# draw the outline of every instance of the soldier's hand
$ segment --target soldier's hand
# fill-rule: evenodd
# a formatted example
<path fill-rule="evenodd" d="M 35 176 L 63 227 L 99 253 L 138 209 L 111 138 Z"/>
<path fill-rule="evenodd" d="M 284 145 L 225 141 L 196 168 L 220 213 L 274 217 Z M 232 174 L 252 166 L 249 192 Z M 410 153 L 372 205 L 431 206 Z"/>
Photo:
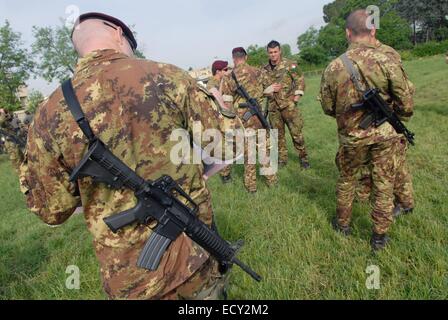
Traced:
<path fill-rule="evenodd" d="M 273 87 L 275 93 L 279 93 L 282 89 L 282 85 L 277 83 L 275 83 L 274 82 Z"/>
<path fill-rule="evenodd" d="M 298 96 L 294 96 L 293 100 L 296 104 L 297 103 L 300 101 L 301 97 L 300 95 L 296 95 Z"/>

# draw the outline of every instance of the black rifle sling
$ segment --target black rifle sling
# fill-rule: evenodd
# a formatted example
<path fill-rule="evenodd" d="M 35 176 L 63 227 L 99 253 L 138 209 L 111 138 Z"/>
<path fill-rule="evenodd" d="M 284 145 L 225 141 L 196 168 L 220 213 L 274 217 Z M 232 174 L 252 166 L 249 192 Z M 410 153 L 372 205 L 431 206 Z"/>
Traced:
<path fill-rule="evenodd" d="M 96 137 L 92 130 L 88 121 L 82 109 L 73 87 L 71 79 L 69 79 L 62 83 L 62 89 L 65 100 L 69 109 L 81 130 L 88 139 L 90 144 L 96 140 Z"/>
<path fill-rule="evenodd" d="M 365 93 L 364 92 L 366 91 L 363 85 L 362 84 L 362 78 L 360 73 L 353 63 L 349 58 L 345 52 L 341 57 L 340 57 L 343 63 L 346 70 L 350 75 L 350 77 L 355 86 L 357 90 L 357 91 Z"/>
<path fill-rule="evenodd" d="M 237 93 L 244 99 L 246 99 L 240 91 L 242 86 L 241 85 L 238 80 L 233 70 L 231 73 L 231 75 L 236 84 L 237 88 Z M 255 115 L 255 112 L 250 108 L 249 107 L 249 111 L 246 112 L 243 117 L 243 120 L 247 122 L 247 121 Z M 246 102 L 249 103 L 249 101 Z"/>

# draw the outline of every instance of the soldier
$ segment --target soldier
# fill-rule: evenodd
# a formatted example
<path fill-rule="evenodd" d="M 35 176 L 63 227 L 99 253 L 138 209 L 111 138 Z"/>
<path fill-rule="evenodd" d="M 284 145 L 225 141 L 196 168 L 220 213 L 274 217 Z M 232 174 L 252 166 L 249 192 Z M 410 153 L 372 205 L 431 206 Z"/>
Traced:
<path fill-rule="evenodd" d="M 403 136 L 401 136 L 398 151 L 396 156 L 397 166 L 397 172 L 394 187 L 394 204 L 395 202 L 394 217 L 396 217 L 412 213 L 415 207 L 414 192 L 412 178 L 406 156 L 409 145 L 407 139 Z M 372 187 L 371 168 L 366 167 L 361 170 L 361 174 L 359 184 L 356 190 L 357 197 L 362 202 L 367 202 L 370 198 Z M 401 57 L 399 53 L 391 47 L 384 44 L 377 40 L 376 43 L 376 48 L 385 54 L 389 56 L 391 60 L 401 65 L 402 63 Z M 413 96 L 415 93 L 415 86 L 408 80 L 408 86 L 412 91 Z M 401 117 L 401 121 L 408 121 L 410 118 Z"/>
<path fill-rule="evenodd" d="M 270 60 L 263 70 L 263 82 L 265 93 L 269 98 L 269 118 L 273 128 L 278 130 L 279 148 L 279 162 L 280 166 L 285 166 L 288 161 L 288 151 L 286 143 L 285 124 L 289 129 L 293 142 L 295 148 L 299 156 L 302 168 L 306 169 L 310 168 L 303 132 L 304 121 L 300 110 L 297 106 L 304 93 L 305 87 L 304 77 L 297 63 L 282 57 L 282 52 L 280 43 L 276 41 L 271 41 L 267 47 Z"/>
<path fill-rule="evenodd" d="M 243 47 L 233 49 L 232 54 L 234 62 L 234 73 L 237 80 L 248 92 L 250 96 L 256 99 L 260 99 L 264 96 L 262 86 L 259 80 L 261 75 L 261 70 L 247 64 L 247 52 Z M 256 135 L 258 130 L 264 128 L 259 120 L 255 115 L 246 120 L 244 118 L 248 111 L 248 107 L 241 107 L 246 102 L 237 92 L 237 84 L 232 77 L 226 77 L 223 86 L 223 94 L 233 96 L 234 104 L 237 108 L 237 113 L 243 124 L 245 129 L 254 129 L 252 133 Z M 249 193 L 257 193 L 256 172 L 256 164 L 250 163 L 250 159 L 256 159 L 256 156 L 249 144 L 249 139 L 256 139 L 256 137 L 250 136 L 246 136 L 245 151 L 245 168 L 244 185 Z M 265 176 L 268 186 L 273 186 L 277 184 L 277 174 Z M 259 146 L 264 141 L 258 141 Z M 262 163 L 262 166 L 266 167 L 266 163 Z"/>
<path fill-rule="evenodd" d="M 80 16 L 72 33 L 73 44 L 80 57 L 72 83 L 81 105 L 95 134 L 109 147 L 112 152 L 145 179 L 155 180 L 163 175 L 170 175 L 188 193 L 199 206 L 199 218 L 210 227 L 213 217 L 210 193 L 203 179 L 203 166 L 183 164 L 174 165 L 170 158 L 170 151 L 177 144 L 169 139 L 174 129 L 186 129 L 197 146 L 205 147 L 192 133 L 193 122 L 199 122 L 204 129 L 220 128 L 222 119 L 212 97 L 181 69 L 171 65 L 133 58 L 137 43 L 130 29 L 120 20 L 101 13 L 88 13 Z M 214 299 L 222 295 L 227 277 L 219 272 L 218 263 L 199 246 L 183 234 L 169 246 L 156 271 L 148 271 L 135 266 L 139 255 L 152 232 L 150 226 L 135 224 L 128 226 L 116 234 L 112 233 L 103 221 L 104 218 L 135 206 L 136 200 L 132 191 L 126 189 L 115 191 L 102 184 L 94 184 L 90 178 L 82 179 L 74 183 L 69 181 L 70 174 L 83 157 L 87 149 L 87 141 L 71 114 L 64 99 L 61 88 L 58 88 L 38 110 L 29 131 L 28 152 L 22 168 L 22 191 L 26 194 L 28 207 L 48 225 L 61 225 L 72 215 L 78 206 L 82 204 L 87 225 L 94 238 L 94 244 L 100 267 L 105 291 L 111 299 Z"/>
<path fill-rule="evenodd" d="M 213 89 L 216 89 L 222 96 L 223 83 L 224 77 L 228 74 L 229 70 L 227 61 L 222 61 L 218 60 L 213 63 L 212 68 L 212 73 L 213 77 L 208 81 L 207 86 L 207 90 L 213 92 Z M 232 182 L 231 172 L 232 166 L 230 165 L 223 169 L 220 173 L 221 179 L 224 184 L 227 184 Z M 233 97 L 225 95 L 221 98 L 223 98 L 223 102 L 228 110 L 233 110 Z"/>
<path fill-rule="evenodd" d="M 217 60 L 212 65 L 212 73 L 213 77 L 208 81 L 207 85 L 207 89 L 209 90 L 213 88 L 216 88 L 222 95 L 222 89 L 223 77 L 227 75 L 229 70 L 227 61 L 223 61 Z"/>
<path fill-rule="evenodd" d="M 23 160 L 23 152 L 19 143 L 18 143 L 22 138 L 18 133 L 18 126 L 17 119 L 14 119 L 13 114 L 8 111 L 4 109 L 0 109 L 0 128 L 6 132 L 9 135 L 18 138 L 13 140 L 5 136 L 4 146 L 13 167 L 17 174 L 19 174 L 20 165 Z"/>
<path fill-rule="evenodd" d="M 384 249 L 389 240 L 387 233 L 392 222 L 394 184 L 396 176 L 396 164 L 401 138 L 389 123 L 385 123 L 378 127 L 373 125 L 365 130 L 360 128 L 360 124 L 365 118 L 365 112 L 361 110 L 353 110 L 352 105 L 359 102 L 361 98 L 361 85 L 378 88 L 383 98 L 391 104 L 399 115 L 409 118 L 413 113 L 413 89 L 400 62 L 377 48 L 376 31 L 374 27 L 368 27 L 367 21 L 369 17 L 365 10 L 357 10 L 348 17 L 346 31 L 347 36 L 350 46 L 346 54 L 335 60 L 327 67 L 322 78 L 320 98 L 324 112 L 337 120 L 341 148 L 340 165 L 340 176 L 337 186 L 337 217 L 334 222 L 334 228 L 346 235 L 350 234 L 350 225 L 355 189 L 361 169 L 366 166 L 370 166 L 372 171 L 372 179 L 374 194 L 374 205 L 372 216 L 374 224 L 371 245 L 374 250 Z M 349 69 L 350 63 L 362 75 L 363 81 L 354 81 L 354 71 Z"/>

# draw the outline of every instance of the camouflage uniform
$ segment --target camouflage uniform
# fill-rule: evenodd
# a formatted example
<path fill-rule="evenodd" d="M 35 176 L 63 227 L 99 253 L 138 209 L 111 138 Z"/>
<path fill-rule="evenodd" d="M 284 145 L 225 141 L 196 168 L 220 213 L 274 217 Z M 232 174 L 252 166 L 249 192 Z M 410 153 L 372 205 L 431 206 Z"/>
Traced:
<path fill-rule="evenodd" d="M 239 83 L 246 89 L 250 96 L 258 100 L 259 100 L 263 97 L 262 88 L 259 80 L 262 71 L 245 63 L 234 68 L 234 72 Z M 247 101 L 237 93 L 237 86 L 233 78 L 229 76 L 227 76 L 224 81 L 223 88 L 223 94 L 234 96 L 234 104 L 237 108 L 237 113 L 243 124 L 246 129 L 251 129 L 255 130 L 264 129 L 260 121 L 256 116 L 252 116 L 248 121 L 244 121 L 244 115 L 248 112 L 248 108 L 240 108 L 239 106 Z M 245 146 L 245 170 L 244 185 L 249 192 L 257 192 L 257 186 L 256 179 L 257 173 L 255 164 L 249 164 L 249 159 L 256 159 L 256 154 L 251 153 L 255 150 L 249 147 L 248 139 L 246 139 Z M 272 186 L 277 183 L 277 175 L 266 175 L 267 185 Z M 269 141 L 266 141 L 267 148 L 269 148 Z M 261 164 L 263 168 L 269 165 Z M 260 145 L 261 141 L 257 141 L 258 145 Z"/>
<path fill-rule="evenodd" d="M 23 160 L 23 153 L 20 147 L 15 143 L 6 138 L 4 146 L 13 167 L 17 174 L 19 173 L 20 166 Z M 23 139 L 22 135 L 18 135 L 18 129 L 13 124 L 14 117 L 11 113 L 7 112 L 4 116 L 1 116 L 0 121 L 0 127 L 8 133 L 21 139 Z"/>
<path fill-rule="evenodd" d="M 394 196 L 396 205 L 400 205 L 402 209 L 412 209 L 415 207 L 414 192 L 412 180 L 412 176 L 409 169 L 406 156 L 408 148 L 408 143 L 405 137 L 402 135 L 396 156 L 397 172 L 394 187 Z M 361 169 L 359 184 L 356 190 L 357 198 L 362 202 L 366 202 L 370 199 L 372 188 L 371 167 L 365 167 Z M 381 43 L 380 41 L 377 41 L 376 46 L 377 49 L 387 55 L 390 59 L 398 64 L 402 63 L 400 54 L 391 47 Z M 408 85 L 412 95 L 415 93 L 415 86 L 408 80 Z M 410 120 L 405 117 L 401 117 L 403 121 Z"/>
<path fill-rule="evenodd" d="M 274 66 L 270 63 L 263 68 L 263 76 L 262 80 L 264 89 L 275 83 L 283 84 L 283 88 L 281 92 L 275 93 L 273 97 L 269 99 L 269 117 L 272 127 L 278 130 L 279 148 L 279 162 L 285 164 L 288 162 L 288 151 L 286 141 L 285 123 L 289 129 L 294 146 L 301 160 L 308 161 L 308 156 L 305 144 L 303 133 L 304 120 L 300 109 L 296 106 L 299 104 L 293 101 L 294 97 L 298 95 L 303 96 L 305 89 L 305 82 L 303 74 L 298 65 L 294 62 L 283 58 L 278 65 Z"/>
<path fill-rule="evenodd" d="M 387 232 L 393 220 L 392 216 L 393 208 L 393 195 L 397 164 L 397 154 L 399 149 L 401 136 L 397 134 L 390 124 L 386 123 L 377 128 L 372 126 L 366 130 L 362 130 L 359 126 L 365 115 L 364 111 L 353 111 L 351 106 L 360 101 L 360 94 L 356 89 L 340 58 L 331 63 L 324 72 L 321 85 L 320 98 L 324 112 L 337 120 L 341 152 L 339 156 L 340 168 L 340 176 L 337 187 L 337 212 L 338 224 L 343 227 L 349 226 L 352 213 L 352 206 L 355 195 L 355 190 L 362 167 L 371 166 L 374 189 L 374 205 L 372 216 L 374 223 L 374 233 L 382 235 Z M 348 57 L 358 65 L 362 73 L 368 82 L 370 87 L 377 87 L 384 99 L 394 105 L 395 110 L 401 115 L 409 118 L 413 113 L 413 89 L 401 64 L 380 50 L 374 45 L 360 42 L 351 44 L 347 52 Z"/>
<path fill-rule="evenodd" d="M 105 217 L 135 207 L 136 201 L 133 192 L 127 189 L 115 191 L 102 184 L 93 184 L 90 178 L 80 180 L 76 183 L 69 182 L 69 174 L 77 166 L 87 150 L 87 141 L 69 111 L 63 98 L 62 92 L 59 87 L 38 110 L 29 131 L 28 152 L 22 168 L 22 191 L 26 194 L 28 207 L 47 224 L 58 225 L 66 221 L 82 203 L 87 226 L 94 238 L 94 246 L 100 265 L 104 288 L 111 299 L 152 299 L 189 297 L 209 283 L 213 284 L 222 276 L 216 272 L 216 262 L 200 247 L 183 234 L 169 246 L 157 270 L 152 272 L 136 267 L 138 256 L 152 232 L 150 226 L 133 224 L 116 234 L 112 233 L 103 221 Z M 213 218 L 210 193 L 203 179 L 203 166 L 182 164 L 175 166 L 170 159 L 170 152 L 178 142 L 169 140 L 173 129 L 185 129 L 192 135 L 193 122 L 200 122 L 204 129 L 222 128 L 222 118 L 211 96 L 183 71 L 174 66 L 145 60 L 130 58 L 112 49 L 94 51 L 79 61 L 73 80 L 73 84 L 79 100 L 94 132 L 108 145 L 111 151 L 144 178 L 154 180 L 165 174 L 172 176 L 199 206 L 199 218 L 210 226 Z M 182 295 L 172 295 L 174 290 L 182 290 Z M 199 141 L 194 141 L 198 146 L 206 147 Z"/>
<path fill-rule="evenodd" d="M 212 88 L 216 88 L 222 95 L 223 83 L 223 78 L 220 80 L 219 81 L 216 77 L 212 77 L 207 83 L 207 90 L 211 90 Z M 221 170 L 220 172 L 220 176 L 224 178 L 227 178 L 231 176 L 231 174 L 232 166 L 230 165 Z"/>

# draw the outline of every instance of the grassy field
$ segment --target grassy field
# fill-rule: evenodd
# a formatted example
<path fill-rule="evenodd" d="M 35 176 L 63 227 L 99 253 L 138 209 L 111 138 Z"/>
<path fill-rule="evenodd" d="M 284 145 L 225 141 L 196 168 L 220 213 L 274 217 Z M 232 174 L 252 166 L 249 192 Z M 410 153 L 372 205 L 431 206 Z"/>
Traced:
<path fill-rule="evenodd" d="M 302 103 L 306 124 L 305 131 L 313 169 L 306 172 L 299 170 L 297 157 L 291 148 L 289 165 L 280 172 L 280 186 L 269 190 L 260 180 L 258 195 L 247 195 L 242 184 L 243 168 L 234 169 L 234 184 L 223 186 L 217 176 L 211 182 L 214 206 L 221 234 L 228 240 L 246 239 L 246 244 L 240 258 L 249 264 L 265 278 L 258 285 L 236 267 L 233 274 L 229 293 L 231 299 L 448 299 L 448 142 L 448 67 L 441 56 L 406 63 L 406 68 L 417 87 L 416 114 L 409 126 L 417 135 L 417 146 L 410 151 L 409 160 L 414 176 L 417 204 L 415 214 L 396 220 L 391 230 L 392 243 L 387 250 L 377 255 L 372 255 L 369 244 L 371 232 L 370 209 L 367 205 L 355 205 L 353 222 L 354 235 L 347 239 L 333 232 L 330 222 L 335 212 L 335 187 L 337 176 L 334 159 L 337 148 L 336 126 L 334 120 L 324 116 L 316 99 L 320 79 L 316 77 L 308 79 L 308 93 Z M 18 183 L 5 156 L 0 158 L 0 299 L 105 299 L 99 276 L 99 270 L 91 244 L 91 239 L 81 215 L 75 216 L 63 227 L 50 229 L 28 212 L 18 188 Z M 66 268 L 70 265 L 77 265 L 81 271 L 81 290 L 69 290 L 65 288 Z M 381 288 L 377 290 L 366 289 L 366 268 L 372 265 L 379 266 Z"/>

